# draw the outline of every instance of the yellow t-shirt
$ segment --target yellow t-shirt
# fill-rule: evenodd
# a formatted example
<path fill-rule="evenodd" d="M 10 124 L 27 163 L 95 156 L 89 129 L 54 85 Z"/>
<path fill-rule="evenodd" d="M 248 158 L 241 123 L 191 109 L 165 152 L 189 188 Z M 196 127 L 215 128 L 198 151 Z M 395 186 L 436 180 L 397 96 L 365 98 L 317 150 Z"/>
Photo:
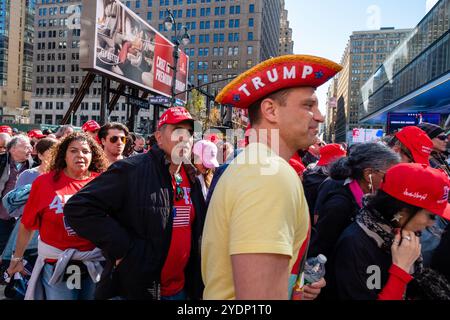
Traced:
<path fill-rule="evenodd" d="M 232 273 L 231 256 L 239 254 L 255 254 L 264 253 L 285 255 L 291 257 L 290 264 L 290 270 L 296 261 L 301 245 L 306 239 L 309 227 L 309 219 L 308 208 L 300 180 L 294 169 L 285 161 L 264 144 L 251 144 L 236 157 L 223 174 L 216 186 L 208 209 L 202 241 L 202 274 L 205 285 L 204 299 L 215 300 L 235 299 L 235 293 Z"/>

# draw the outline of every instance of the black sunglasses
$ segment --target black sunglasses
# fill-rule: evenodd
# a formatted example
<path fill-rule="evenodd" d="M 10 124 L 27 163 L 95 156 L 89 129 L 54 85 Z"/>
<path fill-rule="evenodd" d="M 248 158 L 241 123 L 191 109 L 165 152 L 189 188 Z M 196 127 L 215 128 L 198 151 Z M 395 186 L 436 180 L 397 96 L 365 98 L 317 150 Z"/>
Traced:
<path fill-rule="evenodd" d="M 127 141 L 127 137 L 123 136 L 112 136 L 114 137 L 110 137 L 109 141 L 111 142 L 109 143 L 117 143 L 119 140 L 120 139 L 124 145 Z"/>
<path fill-rule="evenodd" d="M 446 135 L 441 135 L 437 137 L 439 140 L 443 141 L 447 140 L 448 136 Z"/>

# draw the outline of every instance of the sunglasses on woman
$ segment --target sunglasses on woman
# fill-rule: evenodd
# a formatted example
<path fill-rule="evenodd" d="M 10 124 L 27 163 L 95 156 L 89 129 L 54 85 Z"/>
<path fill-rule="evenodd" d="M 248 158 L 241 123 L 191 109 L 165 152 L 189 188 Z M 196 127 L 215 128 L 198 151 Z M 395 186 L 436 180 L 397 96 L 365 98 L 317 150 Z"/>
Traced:
<path fill-rule="evenodd" d="M 123 144 L 126 144 L 127 140 L 128 139 L 124 136 L 113 136 L 109 138 L 110 143 L 114 143 L 113 144 L 118 142 L 119 140 L 120 139 Z"/>

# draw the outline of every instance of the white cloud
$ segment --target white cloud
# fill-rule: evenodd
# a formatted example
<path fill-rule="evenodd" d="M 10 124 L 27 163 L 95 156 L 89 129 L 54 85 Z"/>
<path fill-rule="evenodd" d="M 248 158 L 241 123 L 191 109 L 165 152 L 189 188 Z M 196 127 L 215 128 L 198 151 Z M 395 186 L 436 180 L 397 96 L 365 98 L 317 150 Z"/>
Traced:
<path fill-rule="evenodd" d="M 426 0 L 426 12 L 429 12 L 432 8 L 439 0 Z"/>

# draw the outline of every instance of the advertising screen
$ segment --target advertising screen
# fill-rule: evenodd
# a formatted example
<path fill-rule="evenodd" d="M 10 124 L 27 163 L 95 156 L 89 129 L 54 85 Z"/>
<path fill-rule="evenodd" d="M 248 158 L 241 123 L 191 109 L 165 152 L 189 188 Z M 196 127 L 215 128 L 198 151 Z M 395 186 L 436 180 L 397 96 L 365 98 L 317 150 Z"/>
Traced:
<path fill-rule="evenodd" d="M 388 113 L 387 124 L 387 133 L 390 134 L 397 131 L 402 128 L 408 126 L 415 126 L 423 122 L 431 123 L 433 124 L 440 125 L 441 117 L 440 113 Z"/>

